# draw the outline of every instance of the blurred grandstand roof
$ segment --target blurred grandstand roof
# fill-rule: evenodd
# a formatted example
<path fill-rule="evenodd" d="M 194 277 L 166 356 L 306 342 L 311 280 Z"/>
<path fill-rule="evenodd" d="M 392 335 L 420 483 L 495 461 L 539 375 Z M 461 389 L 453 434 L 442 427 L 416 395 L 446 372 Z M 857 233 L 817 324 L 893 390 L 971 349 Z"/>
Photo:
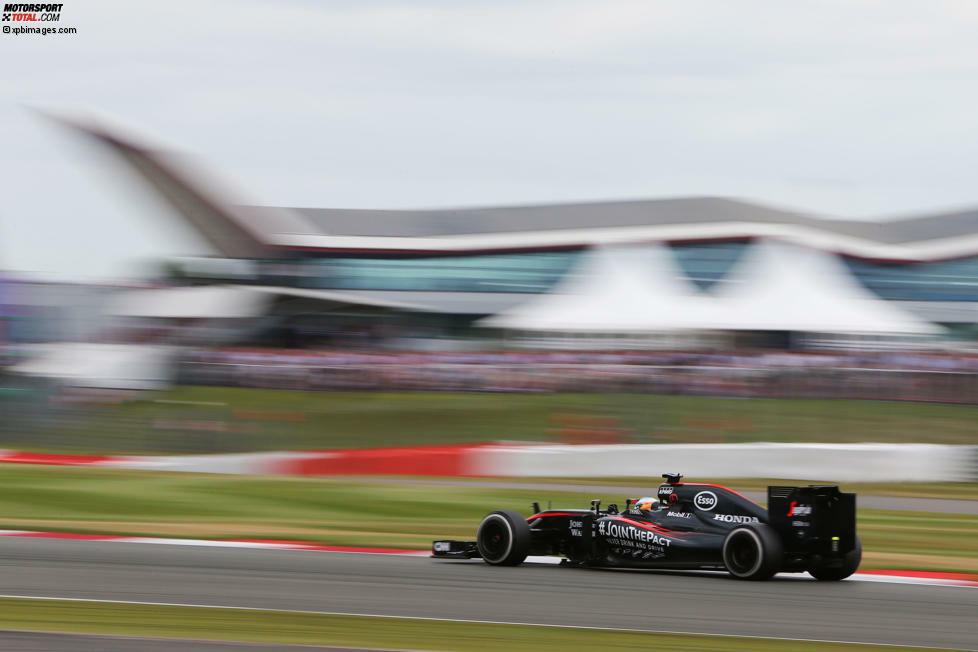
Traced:
<path fill-rule="evenodd" d="M 700 224 L 731 221 L 803 225 L 885 243 L 902 243 L 941 238 L 978 234 L 978 210 L 974 210 L 881 221 L 862 221 L 821 218 L 810 214 L 774 208 L 753 202 L 717 197 L 694 197 L 649 200 L 496 207 L 464 209 L 400 210 L 376 210 L 293 208 L 328 234 L 372 236 L 431 236 L 633 226 Z"/>
<path fill-rule="evenodd" d="M 721 197 L 691 197 L 650 200 L 615 201 L 493 207 L 410 210 L 374 210 L 294 207 L 287 209 L 300 214 L 322 234 L 338 236 L 393 237 L 428 237 L 612 228 L 623 227 L 704 225 L 737 222 L 754 224 L 795 225 L 885 244 L 901 244 L 964 236 L 978 236 L 978 209 L 947 213 L 922 215 L 876 221 L 854 220 L 823 217 L 808 213 L 776 208 L 753 202 Z M 248 211 L 266 211 L 265 207 L 244 207 Z"/>
<path fill-rule="evenodd" d="M 720 221 L 749 221 L 799 223 L 815 220 L 801 214 L 730 199 L 705 197 L 543 205 L 417 210 L 368 210 L 292 208 L 327 234 L 370 236 L 432 237 L 451 235 L 498 233 L 674 224 L 706 223 Z"/>
<path fill-rule="evenodd" d="M 856 257 L 889 261 L 920 261 L 978 255 L 978 209 L 879 221 L 862 221 L 823 217 L 734 199 L 703 197 L 496 207 L 417 210 L 373 210 L 239 206 L 191 166 L 106 126 L 58 119 L 113 149 L 224 256 L 240 258 L 276 258 L 291 251 L 415 255 L 554 249 L 637 242 L 727 240 L 759 237 L 787 240 Z"/>

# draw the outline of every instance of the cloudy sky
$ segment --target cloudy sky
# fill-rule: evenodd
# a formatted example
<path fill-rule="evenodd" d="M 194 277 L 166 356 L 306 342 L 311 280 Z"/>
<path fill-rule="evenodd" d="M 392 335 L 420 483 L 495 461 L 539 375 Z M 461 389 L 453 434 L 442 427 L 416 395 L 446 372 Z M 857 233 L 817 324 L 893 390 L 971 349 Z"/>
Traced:
<path fill-rule="evenodd" d="M 143 260 L 205 251 L 204 247 L 137 183 L 112 156 L 35 114 L 32 108 L 99 116 L 194 157 L 239 189 L 243 201 L 292 206 L 410 208 L 723 194 L 840 217 L 869 218 L 978 205 L 978 3 L 886 0 L 875 2 L 679 1 L 287 2 L 108 2 L 65 0 L 60 25 L 77 27 L 77 35 L 0 35 L 0 268 L 78 279 L 138 274 Z"/>

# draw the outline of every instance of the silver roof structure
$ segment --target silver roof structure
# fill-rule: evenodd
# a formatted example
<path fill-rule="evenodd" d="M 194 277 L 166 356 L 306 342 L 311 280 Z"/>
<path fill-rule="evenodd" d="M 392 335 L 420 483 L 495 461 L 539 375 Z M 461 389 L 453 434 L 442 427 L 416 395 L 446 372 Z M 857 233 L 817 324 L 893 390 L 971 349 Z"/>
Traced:
<path fill-rule="evenodd" d="M 520 206 L 410 210 L 369 210 L 240 206 L 192 167 L 105 126 L 60 120 L 116 151 L 141 177 L 224 256 L 238 258 L 279 258 L 318 252 L 409 255 L 462 254 L 572 248 L 642 242 L 700 241 L 763 238 L 783 240 L 857 257 L 888 261 L 923 261 L 978 256 L 978 209 L 873 221 L 848 220 L 777 208 L 738 199 L 703 197 Z"/>
<path fill-rule="evenodd" d="M 912 244 L 917 242 L 978 235 L 978 209 L 965 211 L 875 220 L 853 220 L 818 216 L 814 214 L 777 208 L 746 200 L 718 197 L 686 197 L 664 199 L 486 207 L 413 210 L 376 210 L 293 207 L 286 209 L 302 216 L 321 234 L 337 236 L 426 238 L 433 237 L 587 230 L 629 227 L 689 227 L 730 223 L 793 226 L 889 245 Z M 268 210 L 264 207 L 245 207 L 246 211 Z M 692 230 L 689 239 L 701 239 Z M 683 239 L 681 233 L 672 239 Z"/>

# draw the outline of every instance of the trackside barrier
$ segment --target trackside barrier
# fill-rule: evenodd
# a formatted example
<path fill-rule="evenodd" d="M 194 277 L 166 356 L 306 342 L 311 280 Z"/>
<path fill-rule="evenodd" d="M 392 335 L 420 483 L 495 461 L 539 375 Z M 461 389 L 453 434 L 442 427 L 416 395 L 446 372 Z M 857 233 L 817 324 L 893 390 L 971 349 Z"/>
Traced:
<path fill-rule="evenodd" d="M 472 464 L 478 461 L 477 450 L 492 445 L 484 444 L 333 450 L 174 456 L 77 456 L 0 450 L 0 463 L 88 466 L 165 471 L 234 474 L 275 475 L 390 475 L 457 476 L 472 475 Z"/>
<path fill-rule="evenodd" d="M 53 455 L 0 450 L 0 463 L 49 464 L 210 473 L 270 475 L 392 475 L 516 477 L 647 477 L 655 479 L 664 471 L 681 471 L 690 477 L 757 478 L 785 478 L 816 481 L 878 482 L 897 481 L 978 481 L 978 446 L 911 444 L 801 444 L 757 443 L 747 444 L 571 445 L 512 445 L 488 444 L 185 456 L 150 456 L 116 457 Z"/>
<path fill-rule="evenodd" d="M 472 461 L 478 461 L 482 446 L 456 445 L 414 447 L 338 450 L 308 454 L 304 457 L 283 463 L 276 472 L 285 475 L 406 475 L 429 476 L 456 476 L 473 475 Z"/>
<path fill-rule="evenodd" d="M 489 447 L 479 451 L 473 475 L 520 477 L 582 477 L 643 476 L 658 477 L 659 473 L 673 469 L 694 477 L 750 478 L 786 478 L 806 480 L 881 482 L 894 481 L 974 481 L 978 472 L 972 463 L 978 447 L 920 444 L 801 444 L 757 443 L 753 444 L 588 445 Z"/>

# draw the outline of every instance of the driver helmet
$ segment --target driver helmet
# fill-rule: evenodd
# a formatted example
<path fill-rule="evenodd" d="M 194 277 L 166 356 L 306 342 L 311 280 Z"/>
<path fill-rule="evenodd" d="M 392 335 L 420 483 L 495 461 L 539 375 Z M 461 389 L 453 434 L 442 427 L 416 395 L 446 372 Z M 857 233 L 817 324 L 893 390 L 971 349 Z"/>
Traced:
<path fill-rule="evenodd" d="M 659 505 L 659 502 L 657 498 L 649 497 L 641 497 L 635 503 L 635 508 L 644 511 L 651 511 L 657 509 Z"/>

